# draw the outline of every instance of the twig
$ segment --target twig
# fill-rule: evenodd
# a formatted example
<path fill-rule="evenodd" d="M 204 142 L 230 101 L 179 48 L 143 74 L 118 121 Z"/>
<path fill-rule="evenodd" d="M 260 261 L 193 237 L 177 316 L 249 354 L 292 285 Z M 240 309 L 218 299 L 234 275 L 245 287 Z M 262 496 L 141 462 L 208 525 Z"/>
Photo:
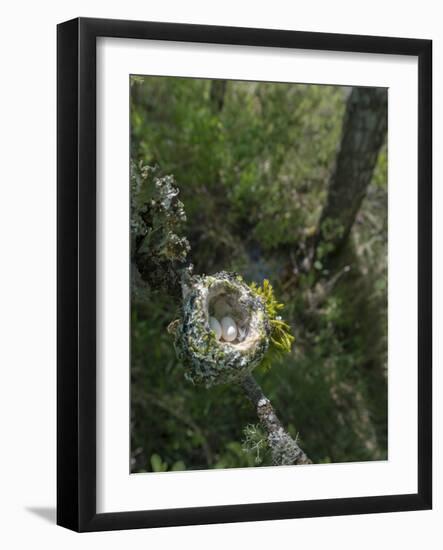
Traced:
<path fill-rule="evenodd" d="M 252 403 L 256 408 L 257 414 L 261 424 L 267 434 L 267 441 L 272 453 L 272 460 L 275 465 L 311 464 L 312 462 L 300 447 L 296 441 L 286 432 L 276 414 L 269 399 L 265 396 L 260 386 L 250 373 L 242 379 L 241 386 Z"/>

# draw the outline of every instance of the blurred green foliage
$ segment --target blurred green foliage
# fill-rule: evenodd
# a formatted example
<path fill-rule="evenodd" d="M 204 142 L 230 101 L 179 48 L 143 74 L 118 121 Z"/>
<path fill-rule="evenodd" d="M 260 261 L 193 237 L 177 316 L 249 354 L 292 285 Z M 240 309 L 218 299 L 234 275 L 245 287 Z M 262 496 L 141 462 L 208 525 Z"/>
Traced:
<path fill-rule="evenodd" d="M 162 174 L 174 174 L 187 215 L 184 231 L 189 240 L 196 273 L 207 274 L 222 270 L 239 272 L 249 284 L 270 280 L 278 302 L 285 303 L 284 316 L 295 339 L 291 353 L 273 358 L 272 369 L 259 368 L 255 374 L 289 433 L 298 438 L 313 462 L 341 462 L 387 458 L 387 149 L 381 152 L 369 191 L 355 222 L 348 245 L 332 267 L 318 261 L 311 272 L 303 273 L 294 268 L 294 258 L 300 245 L 314 233 L 340 141 L 344 110 L 349 89 L 342 87 L 229 81 L 221 105 L 211 101 L 212 80 L 162 77 L 133 77 L 131 84 L 131 160 L 159 166 Z M 131 313 L 131 472 L 259 466 L 271 464 L 252 406 L 237 386 L 199 387 L 186 382 L 166 327 L 177 315 L 177 299 L 147 289 L 133 294 Z"/>

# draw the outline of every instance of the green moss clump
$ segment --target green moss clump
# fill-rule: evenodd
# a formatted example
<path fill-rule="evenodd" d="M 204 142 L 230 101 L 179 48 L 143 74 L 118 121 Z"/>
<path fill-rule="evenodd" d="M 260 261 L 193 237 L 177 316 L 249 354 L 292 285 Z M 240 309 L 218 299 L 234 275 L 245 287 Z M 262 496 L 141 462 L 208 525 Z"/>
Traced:
<path fill-rule="evenodd" d="M 263 300 L 265 306 L 271 329 L 270 340 L 270 345 L 268 351 L 263 359 L 262 366 L 269 368 L 272 364 L 273 359 L 282 354 L 290 353 L 292 345 L 294 341 L 294 337 L 291 333 L 291 328 L 281 317 L 279 313 L 285 306 L 276 299 L 273 288 L 268 280 L 264 279 L 262 287 L 253 282 L 250 286 L 252 291 Z"/>

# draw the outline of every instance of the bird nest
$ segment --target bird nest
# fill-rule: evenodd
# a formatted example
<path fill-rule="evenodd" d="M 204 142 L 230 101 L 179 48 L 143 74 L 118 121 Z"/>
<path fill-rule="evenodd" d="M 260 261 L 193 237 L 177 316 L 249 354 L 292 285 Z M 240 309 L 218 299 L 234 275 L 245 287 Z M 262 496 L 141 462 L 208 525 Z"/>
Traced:
<path fill-rule="evenodd" d="M 262 299 L 247 286 L 239 275 L 222 272 L 211 276 L 193 276 L 186 289 L 183 306 L 183 318 L 174 325 L 176 351 L 185 368 L 185 374 L 188 379 L 197 384 L 204 384 L 208 387 L 213 385 L 237 381 L 261 363 L 269 345 L 270 325 Z"/>

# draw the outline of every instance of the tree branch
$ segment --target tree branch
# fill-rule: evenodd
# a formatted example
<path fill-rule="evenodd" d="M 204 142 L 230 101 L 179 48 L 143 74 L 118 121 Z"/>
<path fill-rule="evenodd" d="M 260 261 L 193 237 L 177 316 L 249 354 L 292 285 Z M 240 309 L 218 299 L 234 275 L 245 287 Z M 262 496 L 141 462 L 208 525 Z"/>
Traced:
<path fill-rule="evenodd" d="M 187 259 L 190 248 L 188 240 L 181 231 L 186 218 L 184 206 L 178 198 L 178 191 L 173 176 L 155 177 L 150 189 L 150 197 L 147 201 L 142 192 L 154 170 L 149 167 L 133 163 L 131 167 L 131 257 L 134 265 L 133 282 L 133 295 L 143 294 L 143 288 L 139 294 L 137 286 L 144 280 L 152 291 L 162 289 L 179 300 L 183 300 L 183 319 L 170 324 L 171 330 L 176 336 L 175 345 L 182 361 L 187 360 L 187 377 L 193 381 L 206 383 L 207 387 L 215 383 L 238 380 L 239 373 L 234 369 L 236 377 L 232 377 L 233 364 L 240 364 L 252 369 L 262 357 L 267 346 L 270 330 L 268 317 L 265 312 L 264 297 L 251 290 L 238 275 L 222 272 L 212 276 L 192 276 L 192 266 Z M 285 431 L 272 406 L 253 377 L 248 373 L 241 382 L 242 387 L 256 408 L 259 419 L 267 434 L 267 442 L 272 452 L 272 460 L 275 465 L 306 464 L 312 463 L 293 438 Z M 244 339 L 238 348 L 231 348 L 229 354 L 218 346 L 214 335 L 212 341 L 208 334 L 209 302 L 208 288 L 207 284 L 219 290 L 236 288 L 235 301 L 241 296 L 245 297 L 242 307 L 229 303 L 229 310 L 236 313 L 253 325 L 249 335 L 249 348 Z M 224 94 L 226 81 L 218 81 L 220 94 Z M 277 311 L 278 305 L 273 297 L 272 307 Z M 157 406 L 165 406 L 162 402 L 157 400 Z M 242 308 L 248 307 L 247 317 Z M 178 411 L 174 415 L 179 417 L 182 413 Z M 205 448 L 207 457 L 209 449 Z"/>
<path fill-rule="evenodd" d="M 275 465 L 311 464 L 312 462 L 298 445 L 297 441 L 292 438 L 284 429 L 274 410 L 270 401 L 264 394 L 260 386 L 250 373 L 242 379 L 241 386 L 252 403 L 256 407 L 256 411 L 260 422 L 267 434 L 267 441 L 272 453 L 272 460 Z"/>

